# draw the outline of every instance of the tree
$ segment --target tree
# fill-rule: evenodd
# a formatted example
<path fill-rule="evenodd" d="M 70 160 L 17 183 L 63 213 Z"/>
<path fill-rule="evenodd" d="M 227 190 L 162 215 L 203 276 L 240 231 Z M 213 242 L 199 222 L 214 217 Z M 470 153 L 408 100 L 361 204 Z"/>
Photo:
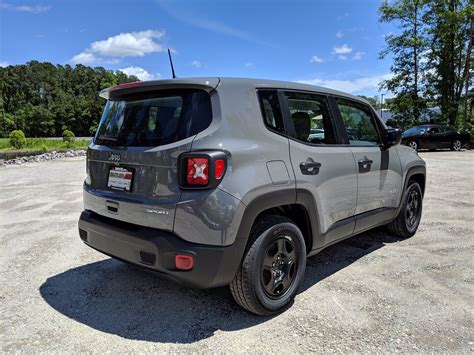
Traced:
<path fill-rule="evenodd" d="M 451 125 L 455 125 L 461 105 L 467 106 L 470 77 L 470 67 L 472 59 L 472 53 L 474 5 L 471 5 L 469 0 L 433 0 L 430 4 L 430 10 L 425 16 L 430 38 L 428 79 L 433 89 L 429 92 L 431 99 L 441 108 L 441 120 Z M 468 117 L 464 117 L 462 121 L 466 121 Z"/>
<path fill-rule="evenodd" d="M 79 136 L 89 136 L 92 129 L 96 128 L 100 118 L 105 101 L 98 96 L 99 91 L 110 86 L 139 80 L 134 76 L 128 76 L 121 72 L 115 72 L 99 67 L 93 68 L 81 65 L 74 67 L 68 65 L 62 66 L 44 62 L 31 61 L 23 65 L 0 67 L 0 137 L 6 137 L 14 129 L 23 130 L 28 137 L 42 136 L 60 136 L 65 129 L 72 130 Z"/>
<path fill-rule="evenodd" d="M 393 74 L 392 78 L 382 82 L 380 87 L 396 94 L 389 106 L 395 117 L 404 126 L 412 125 L 420 122 L 422 112 L 426 109 L 426 102 L 423 97 L 425 86 L 425 63 L 424 58 L 428 45 L 423 21 L 427 8 L 427 0 L 397 0 L 389 3 L 385 1 L 379 9 L 379 18 L 381 22 L 394 22 L 401 31 L 399 34 L 390 34 L 385 37 L 387 47 L 380 53 L 380 57 L 384 58 L 390 54 L 393 58 L 393 63 L 390 69 Z"/>

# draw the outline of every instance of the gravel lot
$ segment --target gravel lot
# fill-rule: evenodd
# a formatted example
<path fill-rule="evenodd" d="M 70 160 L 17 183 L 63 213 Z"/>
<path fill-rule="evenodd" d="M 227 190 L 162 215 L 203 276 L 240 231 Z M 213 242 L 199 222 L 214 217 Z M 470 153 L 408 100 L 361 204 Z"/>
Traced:
<path fill-rule="evenodd" d="M 261 318 L 248 314 L 235 305 L 227 288 L 208 290 L 193 290 L 143 272 L 104 256 L 83 245 L 77 234 L 77 220 L 82 207 L 82 182 L 85 176 L 84 158 L 74 158 L 0 168 L 0 351 L 97 352 L 168 351 L 263 352 L 431 351 L 440 352 L 474 352 L 474 267 L 474 151 L 421 153 L 428 165 L 428 178 L 423 217 L 418 233 L 412 239 L 400 241 L 380 230 L 363 234 L 331 247 L 309 260 L 304 284 L 291 310 L 273 318 Z"/>

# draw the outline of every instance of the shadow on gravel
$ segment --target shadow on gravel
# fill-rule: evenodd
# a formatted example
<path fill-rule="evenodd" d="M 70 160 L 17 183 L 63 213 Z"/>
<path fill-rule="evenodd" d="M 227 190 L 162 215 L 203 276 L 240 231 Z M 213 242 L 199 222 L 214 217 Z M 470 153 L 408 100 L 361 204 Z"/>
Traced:
<path fill-rule="evenodd" d="M 251 327 L 270 319 L 255 316 L 243 310 L 235 304 L 227 287 L 205 290 L 194 290 L 179 285 L 167 279 L 144 272 L 112 259 L 101 261 L 78 267 L 48 278 L 39 291 L 46 302 L 56 310 L 68 317 L 98 330 L 131 339 L 168 343 L 192 343 L 213 336 L 214 332 L 220 330 L 228 332 Z M 347 240 L 330 247 L 314 257 L 308 259 L 306 275 L 300 293 L 327 277 L 348 266 L 361 257 L 383 247 L 385 243 L 396 242 L 395 238 L 377 230 Z"/>

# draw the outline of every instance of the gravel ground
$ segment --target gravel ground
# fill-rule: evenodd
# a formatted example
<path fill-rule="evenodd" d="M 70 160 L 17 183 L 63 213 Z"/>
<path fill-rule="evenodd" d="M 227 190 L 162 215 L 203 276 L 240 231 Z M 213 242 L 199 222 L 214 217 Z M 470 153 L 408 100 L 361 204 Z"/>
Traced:
<path fill-rule="evenodd" d="M 380 230 L 363 234 L 331 247 L 309 260 L 304 284 L 291 309 L 274 318 L 260 318 L 245 312 L 235 305 L 227 288 L 201 291 L 185 288 L 167 280 L 142 272 L 98 253 L 82 244 L 77 233 L 77 220 L 82 207 L 81 185 L 85 175 L 84 158 L 74 158 L 0 168 L 0 308 L 0 351 L 95 352 L 203 351 L 228 352 L 302 352 L 395 351 L 474 352 L 474 275 L 473 271 L 474 231 L 474 151 L 421 153 L 428 165 L 428 178 L 423 217 L 418 233 L 412 239 L 400 241 Z"/>

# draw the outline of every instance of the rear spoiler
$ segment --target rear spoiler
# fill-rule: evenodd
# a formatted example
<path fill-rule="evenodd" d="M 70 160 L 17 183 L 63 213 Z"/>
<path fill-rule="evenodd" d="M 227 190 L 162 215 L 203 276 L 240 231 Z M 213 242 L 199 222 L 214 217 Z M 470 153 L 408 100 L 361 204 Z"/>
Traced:
<path fill-rule="evenodd" d="M 148 81 L 141 81 L 129 83 L 126 83 L 111 87 L 100 91 L 99 96 L 106 99 L 111 99 L 125 95 L 134 93 L 138 93 L 150 91 L 154 91 L 174 89 L 200 89 L 209 92 L 215 89 L 219 84 L 220 78 L 215 77 L 213 78 L 189 78 Z"/>

